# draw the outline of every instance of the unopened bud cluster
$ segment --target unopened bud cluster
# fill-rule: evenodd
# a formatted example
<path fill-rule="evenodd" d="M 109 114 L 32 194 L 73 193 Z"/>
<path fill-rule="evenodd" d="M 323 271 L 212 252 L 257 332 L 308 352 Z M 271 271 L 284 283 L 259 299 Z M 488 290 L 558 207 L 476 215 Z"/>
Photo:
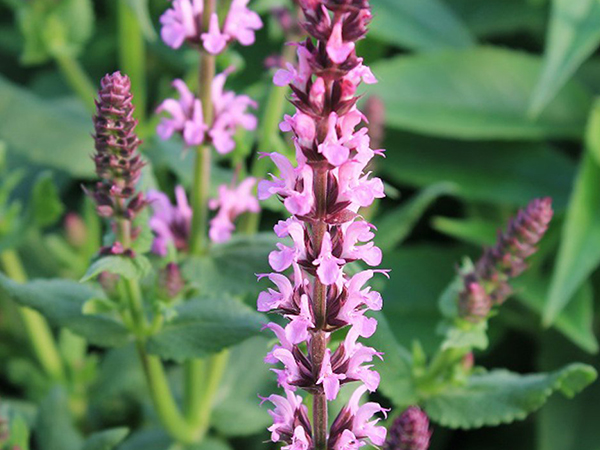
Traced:
<path fill-rule="evenodd" d="M 384 450 L 427 450 L 430 444 L 431 432 L 429 425 L 429 420 L 425 412 L 415 406 L 411 406 L 403 412 L 403 414 L 396 419 L 390 429 Z"/>
<path fill-rule="evenodd" d="M 537 251 L 536 245 L 544 235 L 553 216 L 550 198 L 534 199 L 524 210 L 520 210 L 517 216 L 510 221 L 507 230 L 503 233 L 499 233 L 498 239 L 495 245 L 486 249 L 472 272 L 463 274 L 464 288 L 459 295 L 459 310 L 461 316 L 471 321 L 476 322 L 486 318 L 494 306 L 501 305 L 513 291 L 509 283 L 510 279 L 518 276 L 527 268 L 526 259 Z"/>
<path fill-rule="evenodd" d="M 96 103 L 96 113 L 94 117 L 95 134 L 94 135 L 96 152 L 93 157 L 97 174 L 100 179 L 89 193 L 95 201 L 100 216 L 112 219 L 114 228 L 120 222 L 127 221 L 130 225 L 136 216 L 147 204 L 142 192 L 137 192 L 136 188 L 144 163 L 138 150 L 140 142 L 135 132 L 137 120 L 133 118 L 134 108 L 129 77 L 116 72 L 101 79 L 101 86 Z M 132 255 L 133 251 L 117 239 L 112 246 L 103 248 L 102 254 L 121 254 Z M 129 227 L 131 239 L 135 237 L 139 230 Z"/>

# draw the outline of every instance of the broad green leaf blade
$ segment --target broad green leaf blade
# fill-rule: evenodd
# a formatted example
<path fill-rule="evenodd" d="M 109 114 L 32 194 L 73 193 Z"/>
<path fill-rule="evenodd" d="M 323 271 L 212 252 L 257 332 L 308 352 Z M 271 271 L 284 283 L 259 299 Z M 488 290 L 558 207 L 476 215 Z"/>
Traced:
<path fill-rule="evenodd" d="M 572 364 L 556 372 L 526 375 L 521 375 L 504 370 L 495 370 L 485 373 L 473 375 L 465 386 L 449 387 L 445 392 L 424 400 L 424 407 L 430 418 L 445 427 L 470 429 L 485 426 L 495 426 L 523 419 L 541 407 L 554 392 L 559 392 L 568 397 L 573 397 L 596 379 L 597 373 L 593 367 L 582 364 Z"/>
<path fill-rule="evenodd" d="M 370 36 L 383 40 L 391 44 L 416 50 L 433 50 L 452 47 L 457 48 L 463 48 L 473 45 L 474 41 L 467 28 L 446 4 L 447 3 L 437 0 L 372 0 L 371 3 L 374 17 L 371 25 Z"/>
<path fill-rule="evenodd" d="M 578 138 L 582 135 L 590 102 L 590 94 L 574 82 L 569 82 L 542 114 L 535 119 L 528 116 L 528 100 L 535 86 L 542 62 L 538 57 L 517 51 L 491 47 L 479 47 L 467 50 L 456 50 L 397 57 L 376 64 L 371 68 L 381 82 L 369 88 L 370 92 L 381 96 L 386 106 L 386 118 L 389 126 L 414 131 L 425 134 L 464 139 L 540 140 L 546 138 Z"/>
<path fill-rule="evenodd" d="M 128 330 L 119 322 L 107 316 L 89 315 L 83 314 L 83 306 L 87 300 L 99 296 L 98 292 L 93 290 L 86 286 L 73 281 L 56 279 L 46 280 L 36 280 L 23 284 L 18 284 L 0 273 L 0 289 L 21 306 L 29 307 L 38 311 L 48 319 L 53 326 L 64 327 L 81 336 L 94 345 L 109 347 L 122 345 L 129 340 Z"/>
<path fill-rule="evenodd" d="M 0 135 L 7 145 L 10 152 L 17 153 L 32 163 L 64 171 L 75 177 L 90 178 L 93 174 L 94 166 L 89 157 L 93 151 L 93 140 L 90 135 L 92 128 L 92 120 L 86 115 L 75 113 L 70 109 L 58 107 L 54 104 L 39 98 L 0 77 Z"/>
<path fill-rule="evenodd" d="M 148 342 L 148 349 L 151 353 L 159 355 L 161 358 L 182 361 L 186 359 L 204 357 L 241 342 L 248 338 L 258 334 L 263 324 L 263 316 L 239 301 L 224 296 L 219 298 L 196 298 L 188 301 L 175 309 L 176 315 L 172 320 L 166 323 L 159 333 L 151 337 Z"/>
<path fill-rule="evenodd" d="M 130 431 L 126 428 L 115 428 L 92 434 L 84 443 L 81 450 L 112 450 L 126 438 Z"/>
<path fill-rule="evenodd" d="M 275 249 L 275 244 L 279 241 L 273 233 L 262 233 L 252 236 L 236 236 L 227 243 L 213 246 L 207 256 L 190 259 L 183 267 L 183 272 L 186 279 L 197 285 L 201 292 L 226 293 L 237 295 L 247 294 L 251 293 L 255 294 L 260 291 L 260 285 L 257 281 L 256 274 L 270 272 L 270 268 L 268 264 L 268 254 Z"/>
<path fill-rule="evenodd" d="M 488 221 L 476 218 L 466 219 L 456 219 L 447 217 L 437 216 L 432 219 L 432 228 L 437 231 L 464 242 L 480 246 L 492 245 L 496 239 L 497 232 L 499 228 L 498 224 Z"/>
<path fill-rule="evenodd" d="M 560 90 L 564 84 L 568 81 L 579 67 L 594 51 L 600 43 L 600 2 L 596 0 L 553 0 L 551 17 L 544 59 L 544 66 L 538 83 L 532 97 L 530 110 L 532 115 L 538 115 Z"/>
<path fill-rule="evenodd" d="M 543 317 L 543 323 L 547 326 L 553 323 L 582 283 L 600 263 L 600 210 L 600 166 L 593 154 L 600 154 L 600 143 L 595 135 L 600 133 L 600 101 L 593 109 L 588 128 L 587 149 L 582 159 L 569 204 L 563 230 L 551 284 Z"/>
<path fill-rule="evenodd" d="M 377 220 L 376 224 L 378 232 L 375 239 L 377 244 L 384 253 L 389 250 L 391 250 L 405 240 L 420 218 L 431 204 L 438 198 L 443 195 L 453 192 L 454 186 L 450 183 L 439 183 L 426 188 L 413 198 L 393 211 L 383 216 Z"/>
<path fill-rule="evenodd" d="M 265 355 L 271 349 L 272 343 L 265 335 L 251 339 L 232 349 L 227 369 L 222 381 L 217 395 L 219 400 L 215 406 L 211 418 L 211 423 L 221 435 L 235 437 L 252 435 L 264 430 L 271 424 L 272 420 L 268 413 L 268 405 L 261 405 L 258 395 L 266 396 L 277 389 L 274 374 L 270 371 L 271 367 L 264 362 Z M 233 416 L 237 420 L 230 420 Z M 268 330 L 263 334 L 268 335 Z"/>
<path fill-rule="evenodd" d="M 539 143 L 460 142 L 430 138 L 404 133 L 394 132 L 389 135 L 388 144 L 402 151 L 388 151 L 386 164 L 381 165 L 381 171 L 396 182 L 421 187 L 445 181 L 454 184 L 453 194 L 467 200 L 481 201 L 520 207 L 527 204 L 532 198 L 548 196 L 553 197 L 553 206 L 557 212 L 565 209 L 576 169 L 572 160 L 552 147 Z"/>
<path fill-rule="evenodd" d="M 67 395 L 62 388 L 56 387 L 50 391 L 40 404 L 35 431 L 35 438 L 39 448 L 46 450 L 80 450 L 83 439 L 78 431 L 75 427 L 69 406 L 69 401 Z"/>
<path fill-rule="evenodd" d="M 380 313 L 376 313 L 372 315 L 378 320 L 378 327 L 376 333 L 369 339 L 369 345 L 386 355 L 383 362 L 378 359 L 374 359 L 374 367 L 381 377 L 381 382 L 379 388 L 380 392 L 389 398 L 397 408 L 402 408 L 416 403 L 417 397 L 416 388 L 412 372 L 411 356 L 409 352 L 397 342 L 384 315 Z"/>

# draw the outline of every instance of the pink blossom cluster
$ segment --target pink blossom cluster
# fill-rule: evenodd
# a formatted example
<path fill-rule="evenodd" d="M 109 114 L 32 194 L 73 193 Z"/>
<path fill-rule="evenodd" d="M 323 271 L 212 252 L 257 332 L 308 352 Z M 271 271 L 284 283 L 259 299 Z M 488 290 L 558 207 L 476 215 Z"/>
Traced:
<path fill-rule="evenodd" d="M 230 187 L 226 185 L 219 186 L 219 193 L 218 198 L 209 200 L 209 207 L 214 210 L 219 210 L 210 223 L 209 237 L 213 242 L 222 243 L 229 240 L 235 228 L 234 221 L 237 217 L 246 212 L 259 213 L 260 207 L 257 198 L 253 193 L 253 189 L 256 183 L 256 179 L 252 177 L 248 177 L 237 186 Z"/>
<path fill-rule="evenodd" d="M 272 322 L 267 326 L 279 340 L 264 361 L 274 365 L 279 385 L 286 391 L 286 397 L 273 395 L 266 399 L 274 403 L 272 441 L 283 442 L 285 450 L 307 450 L 326 448 L 330 450 L 354 450 L 370 443 L 376 446 L 384 445 L 386 431 L 372 415 L 388 412 L 375 402 L 359 406 L 359 400 L 367 391 L 374 392 L 379 384 L 379 375 L 372 368 L 372 361 L 383 356 L 374 349 L 359 342 L 359 338 L 368 338 L 376 331 L 377 321 L 364 313 L 382 308 L 382 296 L 366 285 L 376 273 L 388 274 L 384 270 L 370 269 L 349 275 L 346 264 L 358 261 L 375 268 L 382 262 L 381 250 L 372 243 L 375 227 L 363 220 L 358 211 L 384 196 L 383 181 L 370 175 L 368 167 L 372 159 L 384 151 L 371 148 L 367 127 L 358 127 L 367 120 L 358 109 L 356 92 L 360 82 L 375 83 L 376 79 L 355 52 L 355 41 L 363 37 L 370 17 L 368 0 L 300 0 L 306 21 L 303 25 L 312 37 L 297 45 L 298 63 L 276 72 L 274 82 L 279 85 L 290 85 L 296 113 L 284 119 L 280 129 L 292 132 L 296 153 L 296 164 L 277 152 L 268 154 L 281 173 L 259 183 L 258 192 L 260 200 L 276 195 L 282 200 L 291 217 L 275 225 L 275 233 L 289 243 L 279 243 L 268 259 L 274 273 L 262 275 L 275 285 L 258 296 L 258 310 L 276 312 L 288 320 L 284 327 Z M 348 405 L 341 411 L 326 434 L 320 429 L 327 426 L 327 401 L 336 400 L 341 386 L 352 382 L 360 383 Z M 299 388 L 313 395 L 313 423 L 311 427 L 301 398 L 294 393 Z M 336 349 L 330 348 L 331 334 L 345 328 L 347 336 Z"/>
<path fill-rule="evenodd" d="M 249 107 L 256 108 L 257 104 L 249 97 L 245 95 L 237 95 L 233 92 L 224 90 L 225 81 L 232 70 L 231 68 L 216 76 L 213 82 L 211 95 L 212 99 L 214 119 L 212 124 L 206 124 L 203 115 L 203 108 L 202 101 L 194 95 L 183 81 L 179 79 L 175 80 L 173 84 L 180 96 L 179 100 L 170 98 L 163 101 L 157 109 L 158 113 L 164 112 L 170 115 L 162 118 L 157 128 L 157 134 L 163 139 L 168 139 L 176 132 L 181 134 L 186 146 L 195 146 L 210 142 L 220 154 L 230 153 L 235 147 L 234 136 L 238 126 L 248 130 L 254 130 L 257 125 L 256 117 L 247 112 Z"/>
<path fill-rule="evenodd" d="M 249 0 L 233 0 L 222 27 L 219 22 L 219 16 L 215 13 L 211 13 L 208 29 L 202 29 L 203 20 L 204 0 L 173 0 L 170 8 L 160 17 L 161 29 L 161 37 L 166 44 L 175 49 L 181 47 L 186 41 L 192 44 L 202 45 L 205 50 L 212 54 L 220 54 L 229 43 L 235 40 L 246 47 L 255 43 L 255 31 L 263 27 L 262 21 L 259 15 L 247 8 Z"/>

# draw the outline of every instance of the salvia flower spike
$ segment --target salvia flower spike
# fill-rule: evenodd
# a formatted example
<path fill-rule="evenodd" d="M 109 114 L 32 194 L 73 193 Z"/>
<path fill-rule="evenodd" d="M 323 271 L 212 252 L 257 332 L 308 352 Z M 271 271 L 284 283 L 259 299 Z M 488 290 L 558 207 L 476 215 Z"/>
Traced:
<path fill-rule="evenodd" d="M 416 406 L 411 406 L 404 411 L 393 423 L 390 429 L 385 448 L 385 450 L 428 450 L 432 433 L 429 424 L 429 419 L 426 413 Z"/>
<path fill-rule="evenodd" d="M 370 363 L 383 355 L 358 341 L 372 335 L 376 331 L 377 321 L 364 314 L 367 310 L 381 310 L 383 298 L 366 284 L 377 273 L 388 273 L 377 269 L 364 270 L 351 276 L 344 269 L 348 263 L 360 260 L 370 267 L 378 267 L 382 258 L 381 250 L 372 243 L 375 227 L 362 219 L 358 211 L 384 196 L 382 180 L 372 177 L 366 169 L 374 156 L 381 155 L 382 151 L 372 149 L 367 127 L 359 127 L 365 116 L 358 110 L 356 92 L 360 82 L 375 83 L 376 79 L 355 52 L 355 42 L 365 35 L 371 15 L 368 0 L 301 0 L 300 4 L 305 15 L 304 27 L 312 37 L 297 45 L 298 65 L 289 64 L 275 73 L 274 82 L 278 85 L 288 85 L 292 88 L 291 102 L 296 108 L 295 114 L 284 118 L 281 129 L 292 133 L 296 151 L 295 163 L 278 153 L 262 154 L 271 158 L 279 170 L 281 176 L 259 182 L 258 193 L 261 201 L 276 194 L 292 216 L 274 227 L 279 238 L 291 238 L 291 247 L 280 242 L 268 258 L 274 273 L 263 275 L 275 286 L 259 295 L 258 310 L 278 312 L 288 320 L 285 327 L 272 323 L 267 326 L 280 341 L 267 356 L 265 362 L 277 365 L 274 371 L 287 397 L 272 396 L 267 399 L 275 405 L 272 441 L 283 442 L 286 450 L 336 450 L 357 449 L 369 443 L 379 447 L 385 443 L 386 430 L 373 415 L 388 412 L 378 404 L 369 402 L 361 406 L 359 401 L 367 391 L 372 392 L 378 388 L 379 376 Z M 341 385 L 358 382 L 353 396 L 328 428 L 328 402 L 336 399 Z M 295 392 L 302 389 L 313 396 L 313 424 L 307 422 L 301 400 Z M 330 348 L 331 334 L 345 328 L 348 332 L 338 348 Z"/>
<path fill-rule="evenodd" d="M 136 236 L 137 232 L 131 225 L 136 216 L 147 205 L 143 193 L 136 190 L 144 163 L 138 150 L 140 142 L 135 132 L 137 120 L 133 118 L 134 106 L 132 102 L 133 97 L 129 78 L 118 71 L 103 78 L 96 102 L 96 113 L 94 117 L 94 127 L 95 153 L 93 157 L 97 174 L 100 179 L 92 190 L 88 191 L 95 201 L 99 215 L 111 219 L 114 228 L 124 225 L 128 229 L 127 236 L 100 250 L 104 254 L 116 254 L 133 255 L 130 240 Z"/>
<path fill-rule="evenodd" d="M 513 290 L 509 284 L 510 279 L 518 276 L 527 268 L 526 259 L 537 251 L 536 246 L 546 232 L 553 215 L 551 198 L 534 199 L 525 209 L 519 211 L 516 217 L 511 220 L 505 232 L 500 232 L 495 245 L 486 249 L 472 272 L 463 274 L 464 288 L 459 295 L 459 311 L 461 316 L 471 321 L 476 322 L 485 319 L 493 307 L 502 304 Z"/>

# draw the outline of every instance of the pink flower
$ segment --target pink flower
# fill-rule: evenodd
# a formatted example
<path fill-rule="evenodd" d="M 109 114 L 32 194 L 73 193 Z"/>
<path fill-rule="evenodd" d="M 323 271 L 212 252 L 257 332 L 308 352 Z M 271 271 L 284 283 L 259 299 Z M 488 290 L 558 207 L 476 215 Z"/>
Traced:
<path fill-rule="evenodd" d="M 200 33 L 200 26 L 203 7 L 203 0 L 173 0 L 171 8 L 166 11 L 160 18 L 161 27 L 161 36 L 164 42 L 172 48 L 176 49 L 182 46 L 186 39 L 196 40 Z"/>
<path fill-rule="evenodd" d="M 345 263 L 345 261 L 332 255 L 332 245 L 330 233 L 325 233 L 322 244 L 319 258 L 315 259 L 313 263 L 314 265 L 318 266 L 317 271 L 319 278 L 323 284 L 328 285 L 334 284 L 338 280 L 342 273 L 340 266 Z"/>
<path fill-rule="evenodd" d="M 303 404 L 302 397 L 296 395 L 291 391 L 285 390 L 286 397 L 272 395 L 261 400 L 270 402 L 276 407 L 272 410 L 268 411 L 274 421 L 273 425 L 268 429 L 271 433 L 271 438 L 273 442 L 278 442 L 287 437 L 289 438 L 295 434 L 294 425 L 295 421 L 300 420 L 307 416 L 308 412 L 307 407 Z"/>
<path fill-rule="evenodd" d="M 189 206 L 185 192 L 182 186 L 177 186 L 175 190 L 176 201 L 176 205 L 171 204 L 170 200 L 164 193 L 152 190 L 148 192 L 147 199 L 153 211 L 149 224 L 155 236 L 152 246 L 152 251 L 161 256 L 167 256 L 169 246 L 173 246 L 176 250 L 186 250 L 192 215 L 192 211 Z"/>
<path fill-rule="evenodd" d="M 255 41 L 255 31 L 260 29 L 263 25 L 262 21 L 257 13 L 250 10 L 247 7 L 249 0 L 233 0 L 231 4 L 229 12 L 225 21 L 224 32 L 233 39 L 235 39 L 243 45 L 246 46 L 252 45 Z"/>
<path fill-rule="evenodd" d="M 339 374 L 333 372 L 331 361 L 331 350 L 327 349 L 324 356 L 319 375 L 319 379 L 317 380 L 317 384 L 322 384 L 324 389 L 325 394 L 328 401 L 332 401 L 336 399 L 340 388 L 340 381 L 347 378 L 344 373 Z"/>
<path fill-rule="evenodd" d="M 182 80 L 178 79 L 173 82 L 173 86 L 179 91 L 181 100 L 167 99 L 161 103 L 157 109 L 157 113 L 165 112 L 169 113 L 172 117 L 163 117 L 160 122 L 157 128 L 157 133 L 161 138 L 165 140 L 170 138 L 174 132 L 180 132 L 184 139 L 185 145 L 190 146 L 199 145 L 204 142 L 205 134 L 208 128 L 203 120 L 202 104 L 200 100 L 195 98 L 189 89 Z"/>
<path fill-rule="evenodd" d="M 231 235 L 235 228 L 233 221 L 240 215 L 246 212 L 256 213 L 260 211 L 258 201 L 251 191 L 256 183 L 256 179 L 250 176 L 238 186 L 231 188 L 226 185 L 219 186 L 219 198 L 209 200 L 209 208 L 219 210 L 216 216 L 211 220 L 210 225 L 209 236 L 213 242 L 222 243 L 230 239 Z"/>
<path fill-rule="evenodd" d="M 344 42 L 342 35 L 342 22 L 337 22 L 333 27 L 332 32 L 326 47 L 328 55 L 335 64 L 341 64 L 346 61 L 346 60 L 355 47 L 354 42 Z"/>
<path fill-rule="evenodd" d="M 209 53 L 214 54 L 218 54 L 226 47 L 227 43 L 227 35 L 221 33 L 219 27 L 219 19 L 217 13 L 212 13 L 209 24 L 209 29 L 207 33 L 203 33 L 201 37 L 204 47 Z"/>

